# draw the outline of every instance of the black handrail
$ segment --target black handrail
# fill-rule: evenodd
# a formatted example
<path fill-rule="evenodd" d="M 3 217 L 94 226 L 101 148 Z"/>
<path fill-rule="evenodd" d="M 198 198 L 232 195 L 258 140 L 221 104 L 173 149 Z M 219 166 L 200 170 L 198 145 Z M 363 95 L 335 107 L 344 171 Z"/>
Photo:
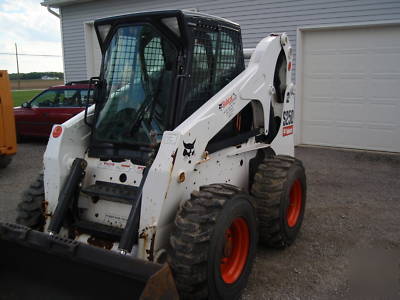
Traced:
<path fill-rule="evenodd" d="M 90 95 L 90 91 L 91 93 L 93 83 L 98 83 L 100 79 L 99 77 L 91 77 L 89 81 L 89 88 L 88 92 L 87 99 L 85 106 L 84 121 L 87 126 L 92 127 L 92 124 L 87 121 L 87 112 L 89 107 Z M 95 98 L 94 101 L 95 103 Z"/>

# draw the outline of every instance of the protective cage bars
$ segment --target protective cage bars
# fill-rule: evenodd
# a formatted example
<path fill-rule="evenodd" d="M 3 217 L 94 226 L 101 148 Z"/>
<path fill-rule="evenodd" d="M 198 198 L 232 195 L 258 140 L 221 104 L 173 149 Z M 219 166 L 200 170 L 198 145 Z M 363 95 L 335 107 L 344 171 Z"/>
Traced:
<path fill-rule="evenodd" d="M 186 102 L 183 110 L 182 121 L 188 117 L 202 105 L 244 70 L 244 62 L 240 29 L 229 28 L 218 23 L 210 21 L 201 20 L 197 22 L 197 26 L 190 28 L 193 42 L 191 50 L 193 54 L 192 58 L 191 77 L 188 84 L 186 92 Z"/>

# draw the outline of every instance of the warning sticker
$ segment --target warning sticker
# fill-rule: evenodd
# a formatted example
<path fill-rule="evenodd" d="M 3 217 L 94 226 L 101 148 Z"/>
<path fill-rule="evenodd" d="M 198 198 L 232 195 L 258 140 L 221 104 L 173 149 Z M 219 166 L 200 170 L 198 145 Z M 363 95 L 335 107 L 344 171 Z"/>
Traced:
<path fill-rule="evenodd" d="M 218 109 L 224 113 L 228 118 L 231 118 L 233 115 L 235 111 L 234 110 L 235 101 L 237 97 L 235 94 L 231 94 L 233 95 L 229 97 L 220 103 L 218 105 Z"/>
<path fill-rule="evenodd" d="M 283 136 L 287 136 L 293 134 L 293 125 L 291 125 L 283 127 Z"/>

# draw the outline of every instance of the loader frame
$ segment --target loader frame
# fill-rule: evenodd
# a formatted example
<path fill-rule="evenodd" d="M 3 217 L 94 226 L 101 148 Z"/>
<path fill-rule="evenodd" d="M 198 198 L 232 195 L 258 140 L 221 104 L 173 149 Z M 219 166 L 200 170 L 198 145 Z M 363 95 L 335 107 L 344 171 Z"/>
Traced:
<path fill-rule="evenodd" d="M 39 262 L 35 268 L 45 272 L 61 286 L 70 281 L 76 292 L 68 291 L 71 296 L 81 296 L 80 291 L 89 286 L 102 296 L 113 295 L 113 288 L 122 295 L 117 298 L 166 299 L 178 299 L 177 291 L 166 259 L 174 245 L 172 231 L 184 208 L 191 209 L 190 201 L 199 190 L 214 198 L 203 198 L 221 206 L 228 199 L 236 201 L 232 193 L 219 194 L 205 190 L 204 186 L 220 187 L 224 186 L 240 194 L 249 193 L 261 163 L 268 154 L 294 155 L 294 86 L 291 81 L 292 50 L 286 34 L 271 34 L 260 41 L 252 53 L 245 69 L 239 25 L 218 17 L 183 11 L 167 11 L 136 14 L 102 19 L 94 23 L 103 54 L 103 59 L 100 77 L 90 79 L 96 84 L 94 105 L 60 125 L 54 125 L 44 156 L 44 176 L 30 193 L 38 196 L 40 208 L 34 208 L 44 220 L 43 232 L 16 224 L 0 223 L 0 249 L 2 270 L 13 270 L 15 274 L 25 274 L 24 267 Z M 114 32 L 119 28 L 131 26 L 128 30 L 135 51 L 146 41 L 147 31 L 131 24 L 150 24 L 174 43 L 177 55 L 170 95 L 163 98 L 171 106 L 167 128 L 159 133 L 160 139 L 148 129 L 150 144 L 131 143 L 125 137 L 133 138 L 139 131 L 135 126 L 142 126 L 140 115 L 142 104 L 132 108 L 119 102 L 118 93 L 132 90 L 132 97 L 125 97 L 126 102 L 135 101 L 134 61 L 121 65 L 120 73 L 127 74 L 125 67 L 131 68 L 127 81 L 115 85 L 115 95 L 107 91 L 112 97 L 106 99 L 105 55 Z M 203 35 L 209 34 L 216 46 L 215 53 L 220 50 L 222 32 L 232 40 L 235 46 L 225 49 L 225 53 L 234 53 L 228 73 L 219 73 L 221 80 L 216 85 L 217 61 L 203 62 L 212 68 L 205 89 L 195 95 L 194 72 L 196 46 Z M 117 139 L 110 138 L 99 147 L 95 136 L 103 105 L 110 99 L 115 108 L 103 128 Z M 254 226 L 252 235 L 256 236 L 255 212 L 250 195 L 246 195 L 246 211 Z M 146 104 L 155 98 L 153 93 L 139 101 Z M 199 96 L 188 109 L 185 105 L 194 95 Z M 117 117 L 121 111 L 128 116 L 120 123 Z M 29 199 L 22 204 L 31 207 L 37 204 Z M 10 283 L 9 292 L 14 293 L 18 288 Z M 132 51 L 135 61 L 143 53 Z M 124 296 L 118 287 L 125 284 Z M 108 282 L 113 282 L 112 289 L 107 288 Z M 55 274 L 55 270 L 62 270 L 66 273 Z M 117 123 L 117 131 L 109 130 Z M 167 69 L 166 59 L 162 68 Z M 55 266 L 59 263 L 63 266 L 59 269 Z M 141 76 L 139 83 L 146 82 Z M 48 280 L 48 289 L 53 288 Z M 196 214 L 195 219 L 204 217 Z M 204 51 L 210 53 L 212 47 Z M 242 215 L 234 216 L 241 220 Z"/>
<path fill-rule="evenodd" d="M 219 182 L 226 182 L 247 189 L 249 185 L 250 169 L 250 162 L 256 155 L 258 150 L 269 147 L 277 154 L 294 155 L 293 134 L 293 118 L 284 119 L 284 115 L 292 115 L 294 108 L 294 86 L 291 82 L 291 72 L 292 50 L 286 34 L 271 34 L 259 43 L 253 53 L 247 68 L 210 99 L 188 118 L 172 131 L 165 131 L 160 145 L 143 186 L 139 230 L 137 234 L 138 244 L 134 246 L 132 253 L 139 258 L 151 261 L 162 261 L 167 250 L 169 234 L 173 226 L 173 220 L 179 203 L 188 197 L 193 190 L 202 185 Z M 118 183 L 118 178 L 122 172 L 138 187 L 145 165 L 135 164 L 128 160 L 118 161 L 104 160 L 88 155 L 87 150 L 90 146 L 91 129 L 84 124 L 84 116 L 82 112 L 62 125 L 62 135 L 56 138 L 51 137 L 44 158 L 45 171 L 44 178 L 46 188 L 45 195 L 48 202 L 46 215 L 51 216 L 55 210 L 59 193 L 68 175 L 70 167 L 75 158 L 81 158 L 87 160 L 86 176 L 81 185 L 86 186 L 94 183 L 94 178 Z M 283 50 L 287 63 L 285 98 L 283 102 L 282 123 L 276 136 L 270 144 L 264 142 L 264 137 L 268 134 L 271 102 L 276 94 L 273 82 L 277 58 Z M 252 131 L 236 138 L 234 145 L 228 143 L 213 153 L 207 152 L 207 146 L 212 138 L 247 105 L 251 105 L 255 122 Z M 121 217 L 123 211 L 115 206 L 115 217 Z M 79 241 L 87 242 L 89 236 L 80 234 Z M 93 118 L 94 107 L 90 107 L 89 118 Z M 117 250 L 119 245 L 115 244 L 112 249 Z"/>
<path fill-rule="evenodd" d="M 13 109 L 13 105 L 11 93 L 11 89 L 8 74 L 6 70 L 0 70 L 0 160 L 2 156 L 10 156 L 16 154 L 17 149 L 16 136 L 15 123 Z"/>

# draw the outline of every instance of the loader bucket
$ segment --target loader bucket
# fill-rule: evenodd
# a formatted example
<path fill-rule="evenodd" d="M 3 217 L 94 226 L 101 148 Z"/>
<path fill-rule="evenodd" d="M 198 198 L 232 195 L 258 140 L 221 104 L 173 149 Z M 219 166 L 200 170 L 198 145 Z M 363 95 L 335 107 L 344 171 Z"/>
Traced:
<path fill-rule="evenodd" d="M 21 225 L 6 223 L 0 223 L 0 299 L 7 299 L 132 299 L 179 299 L 173 278 L 168 265 L 162 265 L 145 261 L 71 240 L 62 238 L 33 230 Z"/>

